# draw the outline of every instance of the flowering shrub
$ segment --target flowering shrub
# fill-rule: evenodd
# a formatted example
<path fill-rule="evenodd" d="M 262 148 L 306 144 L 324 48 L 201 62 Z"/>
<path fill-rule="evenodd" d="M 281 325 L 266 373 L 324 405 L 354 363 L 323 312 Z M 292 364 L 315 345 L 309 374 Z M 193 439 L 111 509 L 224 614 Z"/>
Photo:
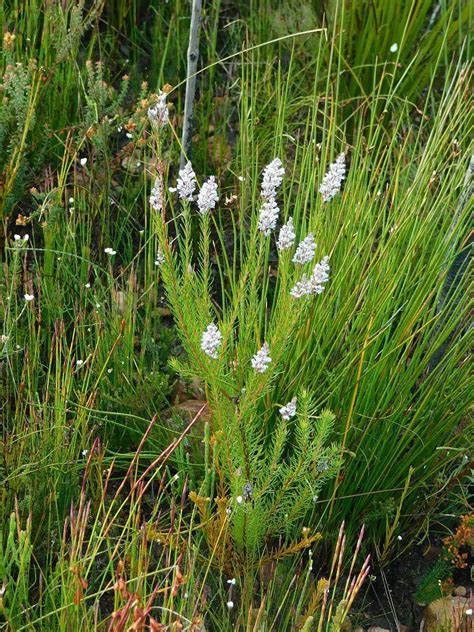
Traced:
<path fill-rule="evenodd" d="M 173 364 L 184 376 L 197 378 L 204 383 L 208 404 L 211 410 L 210 443 L 213 447 L 211 472 L 194 498 L 202 504 L 207 497 L 206 516 L 225 517 L 228 535 L 236 554 L 252 558 L 277 536 L 294 533 L 292 529 L 311 508 L 323 484 L 335 476 L 341 465 L 340 448 L 329 440 L 334 424 L 334 416 L 328 411 L 317 411 L 311 393 L 303 388 L 295 388 L 287 404 L 276 402 L 272 395 L 275 379 L 284 366 L 284 358 L 289 342 L 303 325 L 314 299 L 309 295 L 322 293 L 329 279 L 328 256 L 315 266 L 311 274 L 300 279 L 300 271 L 314 258 L 317 247 L 312 233 L 308 234 L 292 253 L 296 234 L 292 219 L 288 219 L 278 237 L 279 265 L 279 282 L 271 309 L 264 323 L 259 323 L 256 317 L 264 308 L 269 298 L 257 288 L 262 274 L 263 254 L 276 228 L 279 215 L 277 191 L 282 182 L 284 171 L 281 161 L 277 158 L 264 169 L 261 190 L 263 203 L 252 229 L 246 253 L 241 262 L 240 274 L 220 305 L 215 300 L 209 278 L 209 214 L 218 200 L 216 177 L 212 176 L 203 184 L 196 198 L 200 223 L 199 256 L 195 261 L 190 240 L 195 206 L 196 176 L 190 162 L 180 171 L 176 187 L 171 187 L 171 193 L 177 192 L 183 211 L 167 220 L 166 210 L 158 229 L 160 248 L 164 258 L 161 270 L 167 294 L 188 359 Z M 169 235 L 169 221 L 175 224 L 178 238 L 173 244 Z M 294 297 L 307 297 L 295 302 Z"/>

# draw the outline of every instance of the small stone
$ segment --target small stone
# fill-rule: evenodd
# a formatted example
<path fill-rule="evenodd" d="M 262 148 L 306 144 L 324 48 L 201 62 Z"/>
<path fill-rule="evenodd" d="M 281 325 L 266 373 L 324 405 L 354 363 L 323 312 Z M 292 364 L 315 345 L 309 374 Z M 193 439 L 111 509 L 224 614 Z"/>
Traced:
<path fill-rule="evenodd" d="M 456 630 L 456 621 L 461 620 L 469 606 L 469 600 L 460 596 L 454 597 L 445 597 L 434 601 L 425 608 L 424 615 L 424 632 L 438 632 L 442 629 L 451 630 Z"/>
<path fill-rule="evenodd" d="M 463 586 L 457 586 L 454 590 L 454 595 L 460 597 L 465 597 L 467 593 L 467 589 Z"/>

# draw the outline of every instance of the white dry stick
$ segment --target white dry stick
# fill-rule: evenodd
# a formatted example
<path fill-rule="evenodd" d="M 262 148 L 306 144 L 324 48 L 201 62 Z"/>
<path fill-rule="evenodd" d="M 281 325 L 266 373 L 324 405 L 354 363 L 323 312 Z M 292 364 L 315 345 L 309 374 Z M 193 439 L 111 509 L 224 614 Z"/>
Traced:
<path fill-rule="evenodd" d="M 201 20 L 202 0 L 193 0 L 187 57 L 187 71 L 185 101 L 183 130 L 182 135 L 182 149 L 180 161 L 180 168 L 183 168 L 190 156 L 193 124 L 193 111 L 196 83 L 196 75 L 199 53 L 199 36 Z"/>

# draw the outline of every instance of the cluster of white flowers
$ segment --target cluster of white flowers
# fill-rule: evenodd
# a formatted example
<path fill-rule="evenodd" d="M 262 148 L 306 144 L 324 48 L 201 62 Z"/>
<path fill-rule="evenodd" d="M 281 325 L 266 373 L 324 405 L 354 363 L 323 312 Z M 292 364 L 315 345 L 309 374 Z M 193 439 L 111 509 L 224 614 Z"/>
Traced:
<path fill-rule="evenodd" d="M 158 247 L 158 250 L 156 255 L 155 262 L 154 261 L 155 266 L 160 267 L 165 261 L 165 257 L 160 247 Z"/>
<path fill-rule="evenodd" d="M 311 280 L 313 287 L 313 294 L 321 294 L 324 290 L 324 284 L 329 281 L 329 273 L 330 269 L 329 262 L 329 257 L 325 256 L 320 262 L 315 265 L 311 278 Z"/>
<path fill-rule="evenodd" d="M 191 162 L 188 161 L 184 167 L 184 168 L 179 170 L 179 176 L 177 181 L 177 185 L 176 189 L 169 189 L 172 190 L 177 190 L 180 198 L 187 200 L 192 201 L 192 196 L 195 189 L 197 185 L 195 173 L 192 167 Z"/>
<path fill-rule="evenodd" d="M 298 264 L 303 265 L 309 262 L 314 258 L 316 247 L 313 234 L 309 233 L 306 238 L 302 240 L 299 244 L 293 257 L 292 262 Z"/>
<path fill-rule="evenodd" d="M 151 191 L 149 199 L 149 203 L 151 208 L 155 211 L 161 211 L 163 208 L 163 186 L 161 176 L 157 176 L 155 179 L 154 185 Z"/>
<path fill-rule="evenodd" d="M 32 294 L 25 293 L 24 295 L 24 299 L 26 302 L 30 302 L 30 301 L 34 300 L 34 295 Z"/>
<path fill-rule="evenodd" d="M 276 200 L 277 189 L 281 184 L 284 174 L 284 170 L 280 158 L 276 158 L 264 169 L 262 181 L 261 194 L 264 201 L 260 211 L 258 223 L 258 227 L 264 236 L 269 236 L 271 232 L 275 229 L 278 220 L 279 210 Z"/>
<path fill-rule="evenodd" d="M 295 284 L 290 293 L 293 298 L 299 298 L 303 296 L 315 294 L 321 294 L 324 290 L 324 285 L 329 279 L 329 272 L 330 268 L 329 263 L 329 257 L 325 256 L 320 262 L 316 264 L 310 277 L 303 273 L 302 279 Z"/>
<path fill-rule="evenodd" d="M 259 373 L 265 372 L 272 361 L 269 353 L 269 345 L 265 342 L 261 348 L 252 358 L 251 362 L 253 369 Z"/>
<path fill-rule="evenodd" d="M 26 234 L 22 236 L 18 234 L 14 234 L 14 241 L 17 242 L 27 242 L 29 239 L 29 234 Z"/>
<path fill-rule="evenodd" d="M 210 357 L 214 359 L 218 359 L 218 350 L 222 342 L 222 334 L 214 323 L 210 323 L 202 335 L 201 342 L 201 349 Z"/>
<path fill-rule="evenodd" d="M 199 212 L 203 215 L 207 213 L 210 209 L 214 209 L 219 198 L 217 190 L 217 184 L 215 176 L 210 176 L 208 180 L 204 182 L 199 193 L 197 201 Z"/>
<path fill-rule="evenodd" d="M 275 198 L 271 198 L 265 201 L 260 211 L 258 222 L 258 229 L 262 232 L 264 236 L 268 236 L 275 228 L 278 220 L 279 214 L 279 209 L 276 202 Z"/>
<path fill-rule="evenodd" d="M 294 229 L 293 218 L 289 216 L 287 223 L 282 226 L 280 230 L 279 236 L 277 242 L 277 250 L 282 251 L 291 248 L 295 240 L 296 236 Z"/>
<path fill-rule="evenodd" d="M 331 164 L 328 171 L 324 177 L 320 186 L 319 191 L 321 194 L 324 201 L 326 202 L 330 200 L 340 191 L 342 183 L 345 178 L 346 172 L 345 157 L 344 153 L 340 153 L 335 162 Z"/>
<path fill-rule="evenodd" d="M 169 119 L 169 115 L 168 108 L 166 102 L 167 95 L 164 91 L 160 91 L 156 104 L 152 106 L 148 109 L 148 117 L 153 126 L 159 129 L 163 127 L 168 123 Z"/>
<path fill-rule="evenodd" d="M 270 199 L 275 197 L 277 188 L 281 185 L 284 174 L 284 169 L 281 161 L 279 158 L 275 158 L 272 162 L 268 164 L 263 173 L 261 192 L 262 197 L 266 199 Z"/>
<path fill-rule="evenodd" d="M 112 256 L 116 254 L 116 251 L 110 247 L 106 247 L 104 250 L 104 252 L 110 256 Z"/>
<path fill-rule="evenodd" d="M 284 420 L 289 420 L 295 416 L 296 415 L 297 399 L 296 397 L 293 397 L 290 402 L 289 402 L 284 406 L 279 409 L 279 411 L 281 415 Z"/>

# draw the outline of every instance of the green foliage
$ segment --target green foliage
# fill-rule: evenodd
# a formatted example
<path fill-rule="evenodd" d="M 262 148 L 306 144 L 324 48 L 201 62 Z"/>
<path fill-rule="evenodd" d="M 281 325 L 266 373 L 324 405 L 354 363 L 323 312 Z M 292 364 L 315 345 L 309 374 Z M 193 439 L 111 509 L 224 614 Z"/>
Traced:
<path fill-rule="evenodd" d="M 205 218 L 166 189 L 177 180 L 190 2 L 6 0 L 0 3 L 0 215 L 5 219 L 0 244 L 0 349 L 1 453 L 0 628 L 24 630 L 106 629 L 121 620 L 126 630 L 143 615 L 145 623 L 213 629 L 339 629 L 353 602 L 338 566 L 347 571 L 339 526 L 345 518 L 347 543 L 355 543 L 361 523 L 366 522 L 366 548 L 380 550 L 385 562 L 404 551 L 427 526 L 463 509 L 470 502 L 465 491 L 452 503 L 470 469 L 473 429 L 467 413 L 470 397 L 467 273 L 446 289 L 454 261 L 468 267 L 472 185 L 464 181 L 471 151 L 472 101 L 469 84 L 473 6 L 457 0 L 397 2 L 379 1 L 204 3 L 192 162 L 201 182 L 216 173 L 221 201 Z M 275 155 L 283 160 L 286 175 L 278 195 L 279 226 L 292 215 L 297 241 L 314 232 L 317 260 L 330 256 L 330 279 L 321 295 L 295 302 L 288 292 L 311 266 L 301 269 L 258 231 L 260 173 Z M 318 190 L 329 164 L 343 151 L 349 171 L 341 194 L 324 204 Z M 146 110 L 167 83 L 170 127 L 152 135 Z M 212 321 L 224 335 L 217 361 L 203 354 L 200 336 Z M 157 174 L 166 190 L 163 217 L 146 203 Z M 178 403 L 191 396 L 206 418 L 183 422 Z M 250 360 L 267 341 L 272 361 L 265 373 L 255 373 Z M 317 568 L 317 541 L 336 552 L 332 568 Z M 296 396 L 297 415 L 285 421 L 278 410 Z M 188 378 L 190 393 L 183 394 L 174 374 Z M 160 241 L 166 259 L 161 268 L 155 265 Z"/>

